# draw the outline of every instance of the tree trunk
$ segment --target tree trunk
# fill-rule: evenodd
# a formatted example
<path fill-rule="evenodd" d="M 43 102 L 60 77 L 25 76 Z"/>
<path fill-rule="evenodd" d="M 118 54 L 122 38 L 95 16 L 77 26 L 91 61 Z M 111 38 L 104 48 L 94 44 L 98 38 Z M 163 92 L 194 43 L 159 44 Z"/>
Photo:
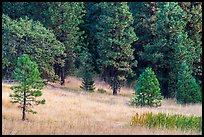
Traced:
<path fill-rule="evenodd" d="M 61 85 L 64 85 L 65 81 L 64 69 L 64 65 L 62 68 L 61 77 Z"/>
<path fill-rule="evenodd" d="M 65 72 L 65 66 L 62 66 L 61 73 L 61 85 L 64 85 L 65 83 L 65 75 L 64 70 Z M 64 26 L 64 6 L 60 7 L 62 8 L 61 14 L 62 22 L 61 23 L 62 27 Z M 65 36 L 63 28 L 62 29 L 61 32 L 61 40 L 62 38 L 61 42 L 65 44 L 65 38 L 64 40 Z M 62 61 L 64 58 L 65 57 L 62 57 Z"/>
<path fill-rule="evenodd" d="M 114 76 L 113 83 L 113 95 L 117 95 L 117 82 L 115 77 Z"/>
<path fill-rule="evenodd" d="M 85 90 L 88 91 L 88 81 L 89 80 L 85 79 Z"/>
<path fill-rule="evenodd" d="M 23 113 L 22 120 L 23 121 L 27 120 L 26 119 L 26 115 L 25 113 L 26 107 L 26 91 L 24 91 L 24 95 L 23 108 L 22 115 Z"/>

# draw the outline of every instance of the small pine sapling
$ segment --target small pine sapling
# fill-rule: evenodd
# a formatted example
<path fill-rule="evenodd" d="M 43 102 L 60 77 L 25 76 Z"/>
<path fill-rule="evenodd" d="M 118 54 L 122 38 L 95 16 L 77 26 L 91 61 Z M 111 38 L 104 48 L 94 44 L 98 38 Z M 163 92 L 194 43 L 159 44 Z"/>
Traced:
<path fill-rule="evenodd" d="M 24 54 L 24 55 L 18 58 L 17 67 L 12 74 L 15 81 L 19 82 L 20 85 L 14 86 L 11 87 L 11 89 L 14 90 L 14 93 L 9 95 L 12 99 L 11 103 L 18 103 L 19 105 L 18 107 L 22 109 L 22 120 L 25 121 L 26 119 L 26 112 L 30 112 L 34 114 L 38 113 L 31 109 L 35 103 L 35 105 L 41 104 L 45 104 L 45 100 L 36 100 L 36 97 L 38 97 L 42 96 L 42 92 L 41 91 L 44 86 L 43 81 L 40 76 L 40 73 L 39 73 L 37 64 L 34 62 L 32 62 L 27 54 Z"/>
<path fill-rule="evenodd" d="M 80 88 L 86 91 L 90 91 L 93 92 L 95 88 L 95 86 L 93 78 L 93 72 L 92 59 L 90 53 L 87 53 L 89 52 L 85 49 L 83 53 L 82 51 L 81 58 L 80 74 L 81 75 L 83 80 L 82 82 L 82 86 L 81 84 Z"/>
<path fill-rule="evenodd" d="M 161 96 L 160 89 L 160 85 L 157 78 L 156 77 L 153 70 L 150 68 L 146 68 L 144 72 L 140 75 L 137 82 L 135 86 L 135 94 L 133 98 L 133 102 L 132 103 L 137 105 L 146 106 L 144 105 L 151 106 L 161 106 L 161 100 L 164 98 Z"/>

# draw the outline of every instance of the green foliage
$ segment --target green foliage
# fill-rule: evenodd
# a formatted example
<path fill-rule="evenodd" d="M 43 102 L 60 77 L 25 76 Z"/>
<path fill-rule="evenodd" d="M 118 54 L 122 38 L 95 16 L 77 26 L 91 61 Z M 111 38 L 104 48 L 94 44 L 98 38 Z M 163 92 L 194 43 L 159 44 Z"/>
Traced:
<path fill-rule="evenodd" d="M 177 87 L 178 87 L 177 91 L 177 95 L 176 97 L 178 102 L 183 103 L 198 103 L 202 101 L 202 94 L 200 86 L 197 84 L 195 79 L 192 75 L 192 71 L 189 68 L 187 64 L 185 62 L 181 64 L 179 73 L 178 74 L 178 78 Z"/>
<path fill-rule="evenodd" d="M 99 18 L 100 13 L 100 9 L 98 8 L 97 7 L 98 4 L 95 2 L 85 2 L 85 5 L 86 13 L 84 17 L 84 22 L 81 27 L 85 32 L 86 36 L 85 40 L 87 41 L 87 48 L 88 48 L 91 55 L 93 59 L 94 72 L 95 70 L 98 73 L 100 73 L 100 68 L 102 64 L 101 65 L 98 61 L 100 57 L 99 58 L 98 40 L 96 36 L 97 30 L 98 16 Z"/>
<path fill-rule="evenodd" d="M 64 81 L 66 75 L 74 74 L 79 71 L 83 81 L 82 87 L 86 85 L 93 85 L 93 76 L 95 72 L 107 83 L 112 87 L 115 96 L 123 85 L 131 85 L 139 75 L 143 72 L 146 67 L 151 67 L 157 76 L 160 86 L 162 95 L 166 98 L 172 98 L 182 96 L 180 91 L 185 89 L 182 83 L 186 77 L 194 90 L 185 92 L 189 95 L 191 102 L 199 102 L 201 94 L 194 91 L 202 87 L 202 2 L 2 2 L 2 76 L 7 79 L 11 77 L 12 72 L 16 66 L 17 59 L 24 54 L 28 54 L 30 58 L 38 64 L 41 76 L 49 81 L 55 81 L 61 74 L 61 81 Z M 188 76 L 182 75 L 181 64 L 185 61 L 188 67 Z M 132 104 L 138 104 L 139 99 L 144 98 L 146 101 L 148 97 L 141 94 L 132 99 Z M 196 87 L 199 83 L 200 87 Z M 80 63 L 84 62 L 88 64 Z"/>
<path fill-rule="evenodd" d="M 106 93 L 107 91 L 101 88 L 100 87 L 97 91 L 97 92 L 102 93 Z"/>
<path fill-rule="evenodd" d="M 155 75 L 153 70 L 150 68 L 146 68 L 144 72 L 140 75 L 135 86 L 135 94 L 132 100 L 132 103 L 136 105 L 137 105 L 146 106 L 144 105 L 153 106 L 161 106 L 161 100 L 164 98 L 161 96 L 160 89 L 160 85 Z"/>
<path fill-rule="evenodd" d="M 29 8 L 28 4 L 29 6 L 28 2 L 2 2 L 2 10 L 3 14 L 5 14 L 9 16 L 13 19 L 17 19 L 23 16 L 27 16 L 29 12 L 25 12 L 28 11 L 28 6 Z"/>
<path fill-rule="evenodd" d="M 39 71 L 41 72 L 41 76 L 52 80 L 56 79 L 56 75 L 54 73 L 53 64 L 58 63 L 62 65 L 63 65 L 63 61 L 59 58 L 56 57 L 64 54 L 64 45 L 55 38 L 55 36 L 52 31 L 49 30 L 44 27 L 43 26 L 40 22 L 36 22 L 27 18 L 23 19 L 21 18 L 18 20 L 13 20 L 9 17 L 8 16 L 3 14 L 2 17 L 2 57 L 3 75 L 11 76 L 11 72 L 15 69 L 17 62 L 18 57 L 22 56 L 24 54 L 28 54 L 33 61 L 37 63 L 39 67 Z"/>
<path fill-rule="evenodd" d="M 83 81 L 82 80 L 82 85 L 79 87 L 87 91 L 94 91 L 95 87 L 95 85 L 93 79 L 94 72 L 93 71 L 93 64 L 92 59 L 90 53 L 88 53 L 87 49 L 84 49 L 84 50 L 81 54 L 80 58 L 81 64 L 79 69 L 81 77 L 82 77 Z"/>
<path fill-rule="evenodd" d="M 193 61 L 194 52 L 195 50 L 192 45 L 192 40 L 188 36 L 187 32 L 185 31 L 185 27 L 187 23 L 185 19 L 186 14 L 183 10 L 178 4 L 177 2 L 161 2 L 163 3 L 158 3 L 157 7 L 157 11 L 155 15 L 155 20 L 152 24 L 151 32 L 154 34 L 153 40 L 144 45 L 144 50 L 140 54 L 141 58 L 147 62 L 149 67 L 150 66 L 153 68 L 158 76 L 158 79 L 161 84 L 161 90 L 164 97 L 175 97 L 176 89 L 176 83 L 178 79 L 177 75 L 180 62 L 185 58 L 189 62 Z"/>
<path fill-rule="evenodd" d="M 108 78 L 108 82 L 111 86 L 113 90 L 113 94 L 116 95 L 121 83 L 125 81 L 128 74 L 133 74 L 132 67 L 138 64 L 134 60 L 134 58 L 133 53 L 134 49 L 132 49 L 131 45 L 137 38 L 135 34 L 132 26 L 133 20 L 132 14 L 130 13 L 129 8 L 126 2 L 101 2 L 97 4 L 95 4 L 95 8 L 99 10 L 100 10 L 100 15 L 99 13 L 97 20 L 98 18 L 97 24 L 95 24 L 96 32 L 96 37 L 98 41 L 99 64 L 101 64 L 102 73 L 105 72 L 104 76 Z"/>
<path fill-rule="evenodd" d="M 57 39 L 65 45 L 65 51 L 66 55 L 61 59 L 65 60 L 65 74 L 69 74 L 71 70 L 72 71 L 73 71 L 75 66 L 74 65 L 75 60 L 79 57 L 78 53 L 80 50 L 81 46 L 83 46 L 83 36 L 84 32 L 80 29 L 80 25 L 84 22 L 83 19 L 84 14 L 85 16 L 84 3 L 82 2 L 48 2 L 44 3 L 47 8 L 43 10 L 42 9 L 42 14 L 45 18 L 40 21 L 47 27 L 47 28 L 52 29 Z"/>
<path fill-rule="evenodd" d="M 202 2 L 180 2 L 179 4 L 186 13 L 185 19 L 187 22 L 186 26 L 185 28 L 188 33 L 188 35 L 192 40 L 192 47 L 194 47 L 194 53 L 195 53 L 193 57 L 194 58 L 193 65 L 193 76 L 196 78 L 197 82 L 200 81 L 200 87 L 202 84 Z"/>
<path fill-rule="evenodd" d="M 82 85 L 79 87 L 86 91 L 88 91 L 93 92 L 95 88 L 95 86 L 94 81 L 89 79 L 84 79 L 83 77 Z"/>
<path fill-rule="evenodd" d="M 175 129 L 188 130 L 194 130 L 200 132 L 202 132 L 202 117 L 200 116 L 187 116 L 176 114 L 172 114 L 160 113 L 154 114 L 151 112 L 147 112 L 140 115 L 137 113 L 133 116 L 131 122 L 131 126 L 145 126 L 151 128 L 160 128 Z"/>
<path fill-rule="evenodd" d="M 36 98 L 42 96 L 42 92 L 41 90 L 43 89 L 44 85 L 39 73 L 37 64 L 34 62 L 32 62 L 27 54 L 23 54 L 22 56 L 18 58 L 17 66 L 15 70 L 13 71 L 12 75 L 15 80 L 15 81 L 19 82 L 20 85 L 16 86 L 12 86 L 11 89 L 14 90 L 14 93 L 9 95 L 12 99 L 11 103 L 18 103 L 20 108 L 24 108 L 26 112 L 31 112 L 35 114 L 36 112 L 32 110 L 33 106 L 34 105 L 45 104 L 45 100 L 36 100 Z"/>
<path fill-rule="evenodd" d="M 144 52 L 144 47 L 146 47 L 148 43 L 149 44 L 153 43 L 154 39 L 156 38 L 155 25 L 157 19 L 156 15 L 158 11 L 158 2 L 128 2 L 128 6 L 130 7 L 130 10 L 132 13 L 134 21 L 132 26 L 134 27 L 134 30 L 139 39 L 132 44 L 135 49 L 134 56 L 135 58 L 138 62 L 138 67 L 134 69 L 138 76 L 139 75 L 140 75 L 147 66 L 155 67 L 158 63 L 156 62 L 157 58 L 151 58 L 151 61 L 149 61 L 148 57 L 144 57 L 140 54 L 143 52 Z M 155 46 L 154 47 L 151 45 L 153 49 Z M 157 56 L 159 55 L 154 55 Z"/>

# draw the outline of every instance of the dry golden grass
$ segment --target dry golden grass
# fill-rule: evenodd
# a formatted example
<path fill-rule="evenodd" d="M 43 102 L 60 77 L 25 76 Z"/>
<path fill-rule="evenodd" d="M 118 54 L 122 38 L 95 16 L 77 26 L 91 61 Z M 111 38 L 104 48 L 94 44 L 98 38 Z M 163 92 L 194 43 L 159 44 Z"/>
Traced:
<path fill-rule="evenodd" d="M 68 82 L 67 81 L 64 89 L 59 88 L 59 84 L 57 83 L 47 86 L 43 90 L 43 95 L 41 98 L 46 98 L 46 104 L 44 105 L 33 107 L 39 113 L 35 115 L 31 114 L 27 114 L 28 121 L 24 122 L 21 121 L 21 111 L 14 105 L 9 102 L 9 93 L 13 92 L 9 88 L 11 84 L 2 83 L 2 127 L 3 135 L 10 134 L 10 135 L 23 134 L 35 134 L 39 135 L 44 134 L 89 134 L 150 134 L 158 135 L 163 134 L 200 134 L 190 131 L 186 132 L 178 130 L 156 129 L 150 129 L 143 127 L 131 127 L 130 124 L 131 118 L 136 112 L 141 113 L 147 111 L 151 111 L 155 113 L 159 112 L 178 113 L 188 115 L 194 114 L 195 115 L 202 115 L 202 104 L 183 106 L 177 104 L 172 100 L 164 100 L 162 106 L 157 108 L 153 108 L 145 107 L 143 108 L 130 106 L 128 102 L 129 102 L 131 94 L 121 91 L 118 96 L 96 93 L 88 93 L 80 91 L 75 92 L 67 88 L 76 89 L 80 84 L 80 79 L 75 78 L 71 76 L 72 81 Z M 108 85 L 102 85 L 99 81 L 96 86 L 101 84 L 103 87 Z M 124 94 L 129 96 L 123 96 Z"/>

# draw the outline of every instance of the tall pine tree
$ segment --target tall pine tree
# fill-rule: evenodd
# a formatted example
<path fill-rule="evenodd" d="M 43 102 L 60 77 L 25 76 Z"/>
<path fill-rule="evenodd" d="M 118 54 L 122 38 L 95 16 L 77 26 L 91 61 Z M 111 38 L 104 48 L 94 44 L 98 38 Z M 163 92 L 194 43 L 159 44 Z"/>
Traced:
<path fill-rule="evenodd" d="M 44 17 L 45 15 L 45 20 L 43 20 L 43 24 L 52 29 L 53 29 L 54 33 L 59 41 L 60 41 L 64 44 L 66 49 L 65 50 L 66 56 L 61 56 L 62 59 L 65 60 L 65 66 L 61 67 L 61 84 L 64 84 L 65 75 L 69 73 L 70 73 L 71 69 L 73 72 L 74 65 L 74 61 L 77 56 L 76 57 L 75 52 L 78 48 L 80 48 L 82 36 L 83 32 L 80 30 L 80 26 L 83 21 L 83 17 L 85 13 L 84 8 L 83 2 L 48 2 L 50 3 L 46 3 L 48 7 L 47 9 L 43 11 Z M 56 68 L 57 70 L 58 66 L 56 63 Z"/>
<path fill-rule="evenodd" d="M 86 39 L 87 43 L 87 47 L 93 59 L 93 61 L 94 71 L 100 74 L 101 68 L 100 70 L 101 65 L 98 61 L 100 57 L 99 57 L 98 40 L 96 36 L 97 30 L 97 25 L 100 14 L 101 13 L 100 8 L 97 8 L 97 2 L 86 2 L 85 5 L 86 13 L 84 17 L 84 23 L 82 25 L 82 30 L 84 30 L 86 35 L 85 41 Z"/>
<path fill-rule="evenodd" d="M 138 76 L 139 75 L 144 71 L 144 69 L 148 66 L 153 67 L 151 66 L 156 66 L 156 64 L 147 60 L 146 59 L 141 57 L 140 53 L 144 51 L 144 46 L 148 44 L 148 43 L 152 43 L 156 37 L 154 29 L 155 28 L 156 16 L 158 9 L 158 2 L 128 2 L 128 4 L 133 15 L 134 21 L 133 25 L 134 29 L 135 32 L 139 39 L 132 44 L 135 49 L 138 49 L 134 51 L 134 53 L 135 59 L 138 60 L 138 67 L 134 70 Z"/>
<path fill-rule="evenodd" d="M 176 52 L 176 49 L 179 47 L 186 46 L 187 50 L 185 51 L 188 51 L 192 50 L 190 44 L 191 46 L 192 42 L 188 37 L 186 31 L 185 33 L 185 28 L 186 22 L 184 16 L 185 18 L 185 13 L 178 4 L 179 3 L 174 2 L 170 2 L 170 3 L 165 2 L 163 3 L 159 3 L 158 5 L 159 11 L 156 15 L 156 21 L 157 19 L 155 26 L 156 26 L 155 31 L 156 36 L 153 42 L 148 44 L 144 46 L 144 52 L 141 53 L 142 58 L 143 58 L 154 64 L 153 69 L 155 70 L 162 87 L 162 93 L 166 98 L 171 97 L 175 97 L 176 89 L 177 76 L 179 65 L 178 67 L 179 61 L 183 58 L 179 58 L 175 56 Z M 189 55 L 187 52 L 184 54 L 188 54 L 189 61 L 190 59 L 191 61 L 193 55 Z"/>
<path fill-rule="evenodd" d="M 189 38 L 191 38 L 193 42 L 193 45 L 192 45 L 195 49 L 195 53 L 193 65 L 193 75 L 196 79 L 199 84 L 200 82 L 200 87 L 202 84 L 202 2 L 179 2 L 179 4 L 186 13 L 185 19 L 187 22 L 186 26 L 185 28 L 188 33 Z"/>
<path fill-rule="evenodd" d="M 98 4 L 97 3 L 97 8 L 101 11 L 99 16 L 98 18 L 98 22 L 96 25 L 97 29 L 97 33 L 96 33 L 98 41 L 99 53 L 100 59 L 99 61 L 102 65 L 102 71 L 106 72 L 105 73 L 105 76 L 108 77 L 108 82 L 111 86 L 113 90 L 113 95 L 117 95 L 117 92 L 123 82 L 125 81 L 128 74 L 132 74 L 132 65 L 136 66 L 136 62 L 137 63 L 134 59 L 133 52 L 134 50 L 131 45 L 137 38 L 134 32 L 134 30 L 131 26 L 133 22 L 133 18 L 131 12 L 130 14 L 129 8 L 126 2 L 102 2 Z"/>

